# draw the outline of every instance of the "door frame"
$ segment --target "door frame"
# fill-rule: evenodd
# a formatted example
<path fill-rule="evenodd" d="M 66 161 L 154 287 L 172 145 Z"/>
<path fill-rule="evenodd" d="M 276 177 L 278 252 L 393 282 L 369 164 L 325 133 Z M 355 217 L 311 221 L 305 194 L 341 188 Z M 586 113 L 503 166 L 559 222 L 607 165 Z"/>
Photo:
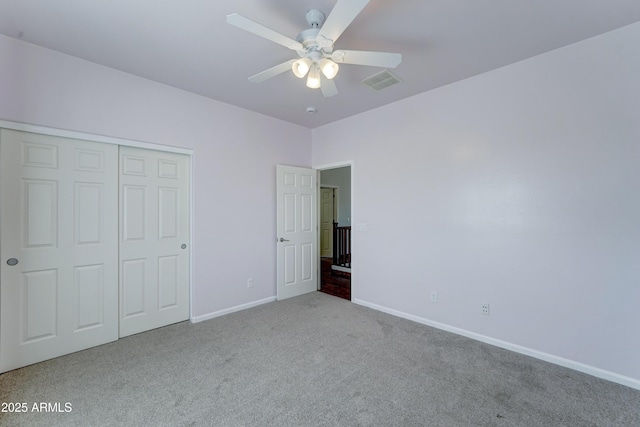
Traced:
<path fill-rule="evenodd" d="M 322 185 L 321 180 L 321 171 L 346 167 L 350 167 L 350 184 L 351 224 L 354 224 L 354 218 L 358 218 L 354 214 L 354 160 L 346 160 L 339 162 L 316 165 L 311 166 L 318 172 L 317 187 L 317 199 L 318 218 L 320 218 L 320 189 Z M 351 300 L 354 301 L 354 289 L 356 289 L 355 295 L 357 295 L 357 280 L 353 280 L 357 275 L 357 263 L 355 269 L 352 263 L 351 270 Z M 318 290 L 320 289 L 321 281 L 320 254 L 320 238 L 317 239 L 318 250 L 318 267 L 317 271 L 318 277 Z M 351 233 L 351 247 L 354 248 L 354 242 L 357 242 L 357 238 L 356 233 Z M 320 224 L 318 220 L 318 228 L 317 233 L 319 233 Z M 333 186 L 325 185 L 325 187 L 331 187 Z"/>
<path fill-rule="evenodd" d="M 193 287 L 193 264 L 195 247 L 194 242 L 194 175 L 195 153 L 193 149 L 159 144 L 94 134 L 83 132 L 62 129 L 52 128 L 44 126 L 27 124 L 19 122 L 0 120 L 0 128 L 4 128 L 19 131 L 90 141 L 123 146 L 142 148 L 153 150 L 187 155 L 188 157 L 190 171 L 189 182 L 190 187 L 189 196 L 190 200 L 189 205 L 190 212 L 189 223 L 189 235 L 191 247 L 189 261 L 189 317 L 191 324 L 196 322 L 193 309 L 195 297 Z"/>

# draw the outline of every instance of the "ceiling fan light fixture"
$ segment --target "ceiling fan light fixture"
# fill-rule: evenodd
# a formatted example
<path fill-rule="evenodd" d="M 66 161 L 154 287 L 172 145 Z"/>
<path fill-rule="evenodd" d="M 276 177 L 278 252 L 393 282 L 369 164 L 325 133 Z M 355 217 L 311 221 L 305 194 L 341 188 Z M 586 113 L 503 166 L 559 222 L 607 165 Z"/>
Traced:
<path fill-rule="evenodd" d="M 303 78 L 309 71 L 311 67 L 312 63 L 309 58 L 301 58 L 292 63 L 292 70 L 295 76 L 299 78 Z"/>
<path fill-rule="evenodd" d="M 327 79 L 333 79 L 337 74 L 339 70 L 338 64 L 327 58 L 325 58 L 320 61 L 320 68 L 322 72 Z"/>
<path fill-rule="evenodd" d="M 388 68 L 395 68 L 402 62 L 402 55 L 398 53 L 348 50 L 334 50 L 334 43 L 367 5 L 370 0 L 334 0 L 334 5 L 328 17 L 315 8 L 306 13 L 307 22 L 311 27 L 301 31 L 294 39 L 236 13 L 227 15 L 227 23 L 255 35 L 285 47 L 296 52 L 299 56 L 249 77 L 249 81 L 259 83 L 286 72 L 291 69 L 295 76 L 302 79 L 306 76 L 306 87 L 320 89 L 324 97 L 332 97 L 338 93 L 334 79 L 339 71 L 339 64 L 349 64 Z"/>
<path fill-rule="evenodd" d="M 309 71 L 308 75 L 307 80 L 306 86 L 313 89 L 317 89 L 320 88 L 321 84 L 320 75 L 320 71 L 317 65 L 314 64 Z"/>

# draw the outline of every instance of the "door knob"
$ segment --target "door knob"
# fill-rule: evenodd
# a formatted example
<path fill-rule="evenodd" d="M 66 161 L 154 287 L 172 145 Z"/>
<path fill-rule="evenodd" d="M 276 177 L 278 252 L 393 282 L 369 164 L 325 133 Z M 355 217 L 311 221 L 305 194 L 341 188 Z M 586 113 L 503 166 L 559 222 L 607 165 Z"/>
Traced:
<path fill-rule="evenodd" d="M 187 247 L 187 245 L 186 244 L 182 244 L 181 247 L 181 249 L 186 249 Z"/>
<path fill-rule="evenodd" d="M 290 241 L 287 239 L 285 239 L 281 237 L 280 239 L 279 237 L 279 241 L 281 242 Z"/>
<path fill-rule="evenodd" d="M 18 264 L 18 260 L 15 258 L 11 258 L 7 260 L 7 264 L 10 266 L 14 266 Z"/>

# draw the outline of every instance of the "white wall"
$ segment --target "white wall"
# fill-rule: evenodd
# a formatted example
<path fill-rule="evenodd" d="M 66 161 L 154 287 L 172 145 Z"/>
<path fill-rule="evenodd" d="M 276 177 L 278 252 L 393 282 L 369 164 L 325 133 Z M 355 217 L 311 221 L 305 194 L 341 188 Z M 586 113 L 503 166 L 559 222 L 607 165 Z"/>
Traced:
<path fill-rule="evenodd" d="M 368 230 L 354 233 L 353 297 L 359 302 L 493 341 L 640 388 L 640 23 L 313 130 L 313 165 L 354 160 L 353 224 L 365 223 Z M 490 302 L 491 316 L 480 315 L 481 302 Z M 437 304 L 429 302 L 432 290 L 440 294 Z"/>
<path fill-rule="evenodd" d="M 309 130 L 111 69 L 0 35 L 0 119 L 109 136 L 195 149 L 195 240 L 192 245 L 195 249 L 193 286 L 194 292 L 194 316 L 205 317 L 212 313 L 275 296 L 276 281 L 275 258 L 275 165 L 279 163 L 302 166 L 310 166 L 311 152 Z M 248 289 L 246 285 L 248 277 L 253 277 L 254 288 Z"/>

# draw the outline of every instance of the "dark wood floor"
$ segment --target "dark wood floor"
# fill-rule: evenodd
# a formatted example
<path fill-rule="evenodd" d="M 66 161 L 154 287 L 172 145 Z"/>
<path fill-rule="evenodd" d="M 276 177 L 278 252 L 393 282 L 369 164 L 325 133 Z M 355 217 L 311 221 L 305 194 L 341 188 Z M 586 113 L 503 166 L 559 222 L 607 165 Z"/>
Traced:
<path fill-rule="evenodd" d="M 332 258 L 321 258 L 321 284 L 320 291 L 328 294 L 349 300 L 351 300 L 351 282 L 350 278 L 351 274 L 331 269 L 332 263 Z"/>

